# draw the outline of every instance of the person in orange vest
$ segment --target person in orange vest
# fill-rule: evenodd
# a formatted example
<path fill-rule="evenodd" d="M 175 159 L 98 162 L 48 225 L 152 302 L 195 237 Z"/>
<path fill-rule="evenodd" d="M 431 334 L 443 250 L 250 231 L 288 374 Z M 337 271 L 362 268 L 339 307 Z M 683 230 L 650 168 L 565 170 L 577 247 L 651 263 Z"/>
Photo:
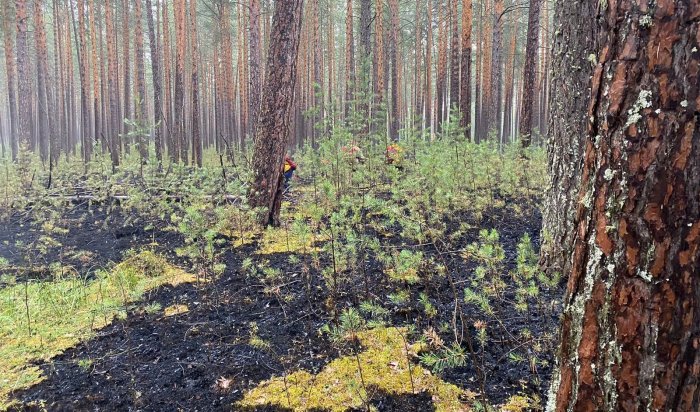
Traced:
<path fill-rule="evenodd" d="M 393 165 L 401 168 L 401 164 L 403 148 L 401 148 L 397 143 L 393 143 L 388 145 L 386 149 L 386 160 L 387 164 Z"/>
<path fill-rule="evenodd" d="M 294 171 L 297 169 L 297 165 L 292 159 L 289 155 L 285 155 L 283 170 L 284 180 L 284 188 L 285 192 L 289 190 Z"/>

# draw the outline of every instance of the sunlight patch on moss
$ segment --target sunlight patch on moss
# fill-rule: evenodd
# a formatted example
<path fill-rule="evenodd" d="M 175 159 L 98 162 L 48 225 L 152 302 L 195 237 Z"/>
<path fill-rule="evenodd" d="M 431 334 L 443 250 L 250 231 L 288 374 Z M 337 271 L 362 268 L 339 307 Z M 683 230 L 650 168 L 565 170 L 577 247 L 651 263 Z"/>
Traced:
<path fill-rule="evenodd" d="M 240 408 L 255 408 L 267 404 L 279 406 L 297 411 L 316 409 L 339 411 L 362 407 L 367 396 L 371 396 L 374 389 L 393 395 L 416 393 L 427 391 L 431 394 L 437 411 L 461 411 L 470 409 L 461 399 L 474 399 L 474 394 L 444 381 L 419 365 L 408 365 L 403 336 L 407 331 L 403 328 L 386 328 L 382 327 L 358 333 L 357 337 L 365 350 L 356 357 L 351 355 L 342 357 L 331 362 L 317 376 L 301 370 L 284 377 L 276 377 L 262 382 L 255 388 L 245 394 L 243 399 L 236 404 Z M 419 350 L 419 344 L 409 345 L 409 357 Z M 358 366 L 358 358 L 361 366 L 362 380 Z"/>
<path fill-rule="evenodd" d="M 288 230 L 282 227 L 276 228 L 268 228 L 263 234 L 260 240 L 257 253 L 264 255 L 279 253 L 309 253 L 321 250 L 314 244 L 328 239 L 327 236 L 318 236 L 314 237 L 310 236 L 306 239 L 302 239 L 292 233 L 291 229 Z"/>
<path fill-rule="evenodd" d="M 537 407 L 539 403 L 538 401 L 526 396 L 520 395 L 512 395 L 500 408 L 501 411 L 506 412 L 518 412 L 529 411 Z"/>
<path fill-rule="evenodd" d="M 149 251 L 129 256 L 111 271 L 99 274 L 95 280 L 87 281 L 77 278 L 46 282 L 35 282 L 14 285 L 0 290 L 0 409 L 7 407 L 8 397 L 13 391 L 31 386 L 44 379 L 39 367 L 29 364 L 36 360 L 46 361 L 81 342 L 92 337 L 95 331 L 108 325 L 115 317 L 124 315 L 127 305 L 140 299 L 145 292 L 165 284 L 176 285 L 196 281 L 195 276 L 169 264 L 162 258 Z"/>

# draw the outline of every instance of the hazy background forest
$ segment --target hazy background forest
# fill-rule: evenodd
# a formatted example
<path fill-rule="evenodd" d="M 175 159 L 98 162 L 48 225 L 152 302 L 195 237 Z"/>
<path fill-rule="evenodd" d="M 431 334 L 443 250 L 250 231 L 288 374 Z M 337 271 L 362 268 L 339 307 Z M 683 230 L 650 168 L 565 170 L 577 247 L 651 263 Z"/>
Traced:
<path fill-rule="evenodd" d="M 220 152 L 239 150 L 251 136 L 264 80 L 273 6 L 271 1 L 234 2 L 206 0 L 193 2 L 53 1 L 2 2 L 5 74 L 2 80 L 2 151 L 16 158 L 20 142 L 46 160 L 73 155 L 89 159 L 94 151 L 111 153 L 113 163 L 118 164 L 121 154 L 145 137 L 156 156 L 201 164 L 201 148 L 215 148 Z M 436 132 L 450 115 L 448 108 L 458 107 L 474 141 L 492 140 L 503 144 L 515 141 L 519 133 L 533 133 L 538 142 L 547 125 L 548 56 L 551 16 L 548 5 L 535 2 L 536 11 L 528 18 L 529 2 L 389 1 L 378 7 L 371 1 L 312 1 L 305 4 L 297 67 L 298 75 L 294 104 L 293 145 L 314 144 L 334 125 L 358 111 L 380 118 L 374 113 L 387 111 L 389 134 L 395 139 L 404 126 Z M 462 89 L 469 90 L 469 97 L 459 100 Z M 323 119 L 324 128 L 315 127 Z"/>
<path fill-rule="evenodd" d="M 0 410 L 117 410 L 356 411 L 697 410 L 700 406 L 700 33 L 700 0 L 244 0 L 1 0 L 0 99 Z"/>

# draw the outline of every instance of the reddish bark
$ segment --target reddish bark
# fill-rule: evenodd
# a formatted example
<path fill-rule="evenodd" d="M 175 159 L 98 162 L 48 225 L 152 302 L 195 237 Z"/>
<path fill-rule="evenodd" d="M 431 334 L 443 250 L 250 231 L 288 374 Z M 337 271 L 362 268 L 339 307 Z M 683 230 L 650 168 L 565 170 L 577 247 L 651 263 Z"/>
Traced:
<path fill-rule="evenodd" d="M 589 8 L 600 14 L 591 20 L 597 42 L 588 111 L 582 178 L 574 226 L 577 232 L 565 302 L 559 361 L 549 404 L 559 410 L 650 410 L 697 411 L 700 407 L 700 197 L 700 127 L 697 115 L 700 102 L 700 55 L 700 0 L 660 1 L 652 9 L 644 2 L 621 0 L 600 8 L 596 0 L 590 0 Z M 628 18 L 627 31 L 617 30 L 622 17 Z"/>

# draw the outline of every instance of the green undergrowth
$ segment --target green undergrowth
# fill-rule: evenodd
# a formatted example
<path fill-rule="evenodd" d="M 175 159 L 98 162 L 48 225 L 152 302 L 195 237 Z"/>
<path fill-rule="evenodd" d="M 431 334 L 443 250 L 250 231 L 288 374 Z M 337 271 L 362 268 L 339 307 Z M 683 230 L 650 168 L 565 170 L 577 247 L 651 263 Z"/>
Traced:
<path fill-rule="evenodd" d="M 8 286 L 0 290 L 0 409 L 7 407 L 8 397 L 12 392 L 40 382 L 44 378 L 36 361 L 46 361 L 80 342 L 91 338 L 97 330 L 111 323 L 113 319 L 125 317 L 129 304 L 141 299 L 147 291 L 164 284 L 175 285 L 194 281 L 194 276 L 168 264 L 164 259 L 149 251 L 145 251 L 128 257 L 110 271 L 99 272 L 95 280 L 74 278 L 44 282 L 30 282 Z"/>

